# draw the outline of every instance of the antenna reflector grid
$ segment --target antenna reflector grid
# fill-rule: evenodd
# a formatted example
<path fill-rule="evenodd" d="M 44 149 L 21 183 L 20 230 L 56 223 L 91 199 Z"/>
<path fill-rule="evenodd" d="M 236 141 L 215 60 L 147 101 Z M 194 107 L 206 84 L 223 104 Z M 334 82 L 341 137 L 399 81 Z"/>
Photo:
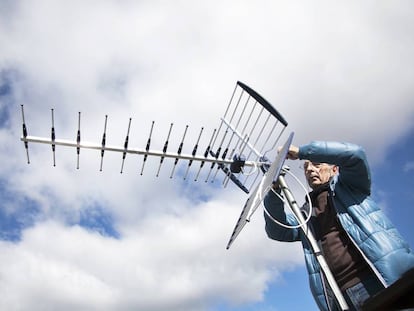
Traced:
<path fill-rule="evenodd" d="M 241 171 L 233 173 L 228 165 L 221 164 L 217 166 L 217 170 L 222 169 L 225 173 L 223 185 L 227 186 L 229 180 L 237 181 L 245 189 L 250 192 L 256 184 L 261 172 L 257 169 L 263 162 L 267 162 L 267 158 L 273 158 L 276 152 L 276 147 L 287 125 L 286 121 L 278 111 L 266 100 L 261 95 L 245 84 L 241 82 L 237 82 L 229 103 L 221 120 L 219 128 L 214 138 L 210 154 L 218 159 L 234 160 L 232 158 L 241 156 L 247 160 L 258 165 L 244 166 Z M 213 181 L 218 172 L 216 171 L 211 181 Z M 210 169 L 210 173 L 214 166 L 214 162 Z M 257 175 L 252 180 L 251 175 Z M 207 179 L 211 176 L 209 172 Z"/>

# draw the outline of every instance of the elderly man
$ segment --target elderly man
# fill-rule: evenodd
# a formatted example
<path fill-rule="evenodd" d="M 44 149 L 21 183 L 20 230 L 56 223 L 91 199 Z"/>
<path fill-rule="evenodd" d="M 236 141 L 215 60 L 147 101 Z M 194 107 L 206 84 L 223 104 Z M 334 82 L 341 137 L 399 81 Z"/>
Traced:
<path fill-rule="evenodd" d="M 292 160 L 303 159 L 306 179 L 312 190 L 309 194 L 312 202 L 312 216 L 309 224 L 333 275 L 351 310 L 359 310 L 367 299 L 395 282 L 406 272 L 414 267 L 414 254 L 393 225 L 371 198 L 371 183 L 370 172 L 365 153 L 361 147 L 347 143 L 315 141 L 300 147 L 290 146 L 287 158 Z M 266 232 L 271 239 L 288 242 L 297 241 L 302 242 L 311 290 L 318 306 L 322 310 L 338 310 L 337 305 L 328 286 L 313 252 L 301 228 L 291 229 L 280 226 L 265 213 Z M 274 192 L 270 191 L 264 201 L 267 211 L 277 220 L 288 225 L 297 226 L 297 220 L 290 214 L 285 214 L 283 202 Z M 280 192 L 276 185 L 276 192 Z"/>

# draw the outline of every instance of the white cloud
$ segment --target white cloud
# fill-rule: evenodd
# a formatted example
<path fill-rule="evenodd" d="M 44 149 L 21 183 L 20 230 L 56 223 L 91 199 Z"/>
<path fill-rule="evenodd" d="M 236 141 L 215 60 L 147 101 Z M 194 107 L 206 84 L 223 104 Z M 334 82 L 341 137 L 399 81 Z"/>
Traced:
<path fill-rule="evenodd" d="M 55 222 L 45 222 L 25 231 L 22 240 L 19 244 L 2 243 L 2 262 L 0 287 L 6 288 L 2 301 L 3 306 L 21 306 L 26 309 L 42 300 L 46 309 L 62 308 L 83 310 L 94 309 L 129 310 L 133 309 L 160 310 L 167 308 L 174 310 L 195 310 L 208 306 L 211 299 L 227 299 L 234 304 L 260 298 L 267 282 L 284 268 L 291 267 L 302 260 L 296 256 L 298 248 L 293 244 L 277 248 L 263 237 L 261 220 L 243 232 L 243 238 L 228 251 L 224 248 L 238 208 L 217 202 L 211 202 L 196 208 L 189 208 L 184 215 L 163 215 L 146 221 L 133 228 L 128 228 L 120 240 L 106 238 L 78 227 L 65 227 Z"/>
<path fill-rule="evenodd" d="M 298 245 L 287 245 L 266 240 L 260 209 L 229 251 L 224 249 L 246 196 L 232 186 L 224 190 L 213 188 L 203 182 L 191 183 L 168 178 L 172 162 L 166 162 L 159 178 L 154 177 L 159 162 L 149 160 L 143 176 L 138 175 L 143 159 L 127 155 L 124 174 L 120 175 L 121 154 L 105 154 L 104 172 L 99 172 L 99 152 L 82 151 L 78 172 L 74 150 L 57 148 L 57 167 L 53 168 L 50 146 L 30 145 L 31 164 L 26 166 L 23 145 L 17 140 L 21 133 L 20 103 L 25 105 L 29 135 L 50 136 L 50 108 L 55 108 L 55 124 L 58 138 L 76 138 L 78 111 L 82 111 L 81 121 L 82 139 L 99 142 L 102 136 L 104 117 L 108 113 L 108 144 L 123 145 L 128 119 L 132 117 L 130 145 L 145 147 L 152 119 L 156 121 L 153 143 L 155 149 L 162 149 L 170 123 L 174 122 L 171 147 L 178 146 L 185 124 L 190 126 L 186 147 L 190 153 L 202 125 L 206 128 L 205 141 L 219 123 L 237 79 L 247 83 L 269 100 L 286 118 L 298 144 L 314 139 L 348 140 L 364 145 L 373 161 L 380 161 L 387 146 L 411 126 L 414 109 L 412 105 L 413 57 L 414 50 L 411 2 L 402 1 L 391 4 L 350 2 L 333 4 L 322 1 L 310 4 L 259 0 L 253 3 L 228 2 L 96 1 L 46 1 L 9 2 L 0 19 L 0 69 L 11 70 L 13 107 L 0 106 L 10 111 L 10 125 L 1 129 L 0 174 L 16 197 L 27 197 L 39 204 L 44 221 L 25 231 L 20 244 L 1 243 L 0 268 L 3 303 L 18 310 L 30 309 L 40 301 L 45 302 L 39 309 L 102 309 L 189 310 L 209 309 L 211 301 L 227 300 L 236 303 L 261 299 L 267 284 L 286 268 L 303 262 Z M 110 239 L 78 227 L 61 225 L 69 218 L 77 217 L 79 211 L 96 204 L 110 213 L 121 236 L 119 240 Z M 208 203 L 198 200 L 203 193 L 211 199 Z"/>

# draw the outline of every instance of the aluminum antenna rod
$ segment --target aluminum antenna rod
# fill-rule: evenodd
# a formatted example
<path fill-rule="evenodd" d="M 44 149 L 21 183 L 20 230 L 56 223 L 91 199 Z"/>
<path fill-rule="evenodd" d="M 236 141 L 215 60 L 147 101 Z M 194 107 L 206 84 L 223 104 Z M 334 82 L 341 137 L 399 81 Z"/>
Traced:
<path fill-rule="evenodd" d="M 148 150 L 136 148 L 130 148 L 126 149 L 118 146 L 97 144 L 97 143 L 82 141 L 80 142 L 62 139 L 58 139 L 52 140 L 47 138 L 32 136 L 27 135 L 26 137 L 22 136 L 20 140 L 25 143 L 38 143 L 61 146 L 74 147 L 78 147 L 81 149 L 90 149 L 104 151 L 110 151 L 129 154 L 145 155 L 150 156 L 155 156 L 169 158 L 177 158 L 185 160 L 212 162 L 224 164 L 231 164 L 235 161 L 231 159 L 217 159 L 214 157 L 207 157 L 189 154 L 169 152 L 158 151 L 154 150 Z M 256 166 L 260 166 L 269 163 L 265 162 L 245 161 L 245 166 L 251 167 Z"/>

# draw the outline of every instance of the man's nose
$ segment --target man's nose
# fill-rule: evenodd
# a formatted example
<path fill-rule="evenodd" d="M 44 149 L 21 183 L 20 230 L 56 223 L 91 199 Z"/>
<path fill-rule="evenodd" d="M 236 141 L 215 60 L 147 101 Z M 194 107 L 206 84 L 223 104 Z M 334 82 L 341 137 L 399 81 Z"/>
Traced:
<path fill-rule="evenodd" d="M 310 161 L 305 167 L 305 173 L 310 172 L 316 171 L 317 169 Z"/>

